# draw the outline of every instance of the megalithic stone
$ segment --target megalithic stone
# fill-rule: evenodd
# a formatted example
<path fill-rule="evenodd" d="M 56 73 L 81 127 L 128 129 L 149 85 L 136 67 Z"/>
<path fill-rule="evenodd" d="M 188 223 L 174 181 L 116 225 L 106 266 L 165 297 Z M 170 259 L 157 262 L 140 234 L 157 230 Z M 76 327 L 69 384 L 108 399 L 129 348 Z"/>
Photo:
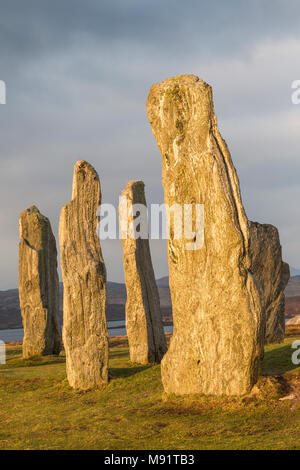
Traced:
<path fill-rule="evenodd" d="M 62 208 L 59 227 L 59 236 L 61 255 L 61 264 L 64 288 L 63 315 L 63 340 L 66 353 L 66 367 L 68 381 L 73 388 L 83 390 L 99 388 L 108 383 L 108 334 L 106 320 L 106 270 L 97 233 L 97 210 L 101 202 L 101 195 L 99 178 L 97 172 L 88 162 L 81 160 L 76 163 L 74 168 L 72 200 Z"/>
<path fill-rule="evenodd" d="M 285 301 L 284 290 L 288 282 L 290 276 L 288 264 L 282 261 L 282 253 L 278 230 L 274 226 L 267 224 L 261 224 L 254 222 L 250 222 L 251 238 L 250 248 L 252 261 L 252 271 L 255 277 L 261 284 L 261 290 L 262 302 L 264 307 L 266 320 L 265 343 L 272 343 L 283 342 L 285 334 Z"/>
<path fill-rule="evenodd" d="M 147 211 L 143 181 L 130 181 L 122 192 L 119 210 L 120 227 L 123 232 L 122 236 L 123 256 L 123 263 L 127 293 L 126 310 L 126 324 L 131 362 L 145 364 L 149 362 L 160 362 L 167 349 L 166 340 L 164 333 L 159 296 L 152 263 L 148 237 L 147 217 L 133 213 L 134 204 L 139 212 Z M 141 223 L 135 226 L 134 221 L 135 214 L 139 216 Z M 143 222 L 145 227 L 140 227 Z"/>
<path fill-rule="evenodd" d="M 37 207 L 33 206 L 21 212 L 19 220 L 20 239 L 19 248 L 19 293 L 21 314 L 24 328 L 23 351 L 23 357 L 27 359 L 39 355 L 59 354 L 61 347 L 61 329 L 59 315 L 59 285 L 57 269 L 57 251 L 55 238 L 52 232 L 49 220 L 38 211 Z"/>
<path fill-rule="evenodd" d="M 162 178 L 165 195 L 165 203 L 170 206 L 176 203 L 180 205 L 189 204 L 193 207 L 193 221 L 196 232 L 194 250 L 190 245 L 191 240 L 175 237 L 171 226 L 168 252 L 174 331 L 169 348 L 161 363 L 162 380 L 166 393 L 189 394 L 240 395 L 248 393 L 256 382 L 260 374 L 264 342 L 264 318 L 259 289 L 251 271 L 251 261 L 249 251 L 250 230 L 242 203 L 237 175 L 226 144 L 219 132 L 214 111 L 211 87 L 195 75 L 182 75 L 164 81 L 151 87 L 147 103 L 147 112 L 162 158 Z M 196 238 L 202 236 L 203 228 L 195 216 L 197 204 L 204 205 L 204 243 L 198 243 Z"/>

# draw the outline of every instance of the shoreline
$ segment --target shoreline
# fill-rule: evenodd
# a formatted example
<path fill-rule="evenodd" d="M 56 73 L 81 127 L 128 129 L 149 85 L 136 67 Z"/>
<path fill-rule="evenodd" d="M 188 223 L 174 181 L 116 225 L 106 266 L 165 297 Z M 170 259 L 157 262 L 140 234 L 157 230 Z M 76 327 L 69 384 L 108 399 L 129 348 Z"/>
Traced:
<path fill-rule="evenodd" d="M 286 331 L 285 338 L 287 338 L 296 334 L 296 335 L 300 333 L 300 325 L 289 325 L 291 326 L 287 326 Z M 127 335 L 123 335 L 125 336 L 117 336 L 109 337 L 109 341 L 110 345 L 114 345 L 111 343 L 114 343 L 121 342 L 121 346 L 126 340 L 128 343 L 128 339 Z M 9 342 L 5 343 L 7 347 L 8 346 L 22 346 L 23 342 L 21 341 L 15 341 L 17 342 L 12 341 L 14 342 Z M 169 340 L 173 333 L 167 332 L 164 333 L 168 340 Z M 281 343 L 272 343 L 275 344 L 283 344 Z M 62 352 L 64 349 L 63 347 Z M 268 346 L 270 345 L 265 345 Z"/>

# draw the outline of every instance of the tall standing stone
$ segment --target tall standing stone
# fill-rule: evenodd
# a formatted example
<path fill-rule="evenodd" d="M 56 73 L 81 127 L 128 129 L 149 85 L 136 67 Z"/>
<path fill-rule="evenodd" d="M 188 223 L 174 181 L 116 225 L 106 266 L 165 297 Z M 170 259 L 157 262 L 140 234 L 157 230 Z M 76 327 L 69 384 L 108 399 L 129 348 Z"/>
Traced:
<path fill-rule="evenodd" d="M 264 307 L 266 323 L 265 340 L 266 343 L 275 343 L 283 341 L 285 334 L 285 301 L 284 290 L 290 277 L 288 264 L 282 261 L 282 253 L 278 230 L 272 225 L 250 222 L 251 239 L 250 248 L 252 263 L 252 271 L 256 279 L 261 285 L 261 290 L 262 302 Z"/>
<path fill-rule="evenodd" d="M 133 205 L 140 209 L 140 204 L 146 211 L 146 202 L 143 181 L 130 181 L 121 194 L 121 202 L 119 209 L 120 226 L 124 229 L 124 236 L 122 240 L 123 252 L 123 263 L 127 293 L 126 310 L 126 325 L 131 361 L 143 364 L 150 362 L 160 362 L 167 349 L 163 326 L 159 296 L 152 264 L 148 236 L 148 225 L 145 233 L 140 233 L 141 227 L 134 227 Z M 147 218 L 142 221 L 147 225 Z M 142 232 L 146 230 L 144 226 Z"/>
<path fill-rule="evenodd" d="M 87 161 L 80 160 L 75 164 L 74 171 L 72 200 L 62 208 L 60 217 L 59 236 L 61 255 L 61 264 L 64 288 L 63 310 L 64 310 L 63 338 L 66 354 L 66 363 L 67 375 L 70 385 L 74 388 L 84 390 L 101 387 L 108 382 L 108 335 L 106 321 L 106 272 L 97 231 L 97 210 L 101 202 L 101 195 L 99 177 L 94 168 Z"/>
<path fill-rule="evenodd" d="M 57 268 L 57 251 L 55 238 L 52 232 L 49 220 L 38 211 L 37 207 L 33 206 L 21 213 L 19 220 L 20 239 L 19 250 L 19 290 L 20 306 L 24 329 L 23 350 L 23 357 L 27 359 L 39 355 L 59 354 L 61 347 L 61 331 L 59 317 L 59 286 Z"/>
<path fill-rule="evenodd" d="M 163 385 L 167 393 L 188 394 L 242 395 L 249 392 L 257 380 L 261 369 L 264 341 L 264 317 L 257 283 L 251 272 L 251 261 L 249 251 L 250 232 L 241 199 L 238 178 L 226 144 L 219 132 L 214 111 L 211 87 L 195 75 L 182 75 L 164 81 L 151 87 L 147 103 L 147 110 L 152 129 L 162 156 L 162 178 L 165 195 L 165 203 L 169 205 L 178 204 L 204 204 L 204 243 L 200 249 L 187 249 L 189 240 L 174 237 L 174 230 L 170 230 L 168 245 L 169 268 L 174 327 L 174 331 L 170 346 L 161 363 Z M 198 224 L 196 241 L 202 230 Z M 193 218 L 195 224 L 196 206 Z"/>

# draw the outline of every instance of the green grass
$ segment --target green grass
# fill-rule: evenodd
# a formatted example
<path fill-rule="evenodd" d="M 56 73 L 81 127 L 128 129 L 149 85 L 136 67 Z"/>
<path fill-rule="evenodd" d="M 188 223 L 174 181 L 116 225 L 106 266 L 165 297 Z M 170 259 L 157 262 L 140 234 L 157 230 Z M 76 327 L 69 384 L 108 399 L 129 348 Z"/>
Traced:
<path fill-rule="evenodd" d="M 104 390 L 81 392 L 74 391 L 69 387 L 65 373 L 65 356 L 54 357 L 50 356 L 26 361 L 21 360 L 21 346 L 8 346 L 7 365 L 0 366 L 0 449 L 104 449 L 111 450 L 134 449 L 300 449 L 300 407 L 292 407 L 290 401 L 279 401 L 275 391 L 269 392 L 262 398 L 254 396 L 245 398 L 185 397 L 165 396 L 160 377 L 160 366 L 152 365 L 143 367 L 129 364 L 127 347 L 116 342 L 110 353 L 110 383 Z M 291 343 L 300 336 L 288 336 L 284 344 L 267 346 L 263 371 L 265 375 L 284 373 L 284 377 L 299 377 L 300 370 L 291 363 Z"/>

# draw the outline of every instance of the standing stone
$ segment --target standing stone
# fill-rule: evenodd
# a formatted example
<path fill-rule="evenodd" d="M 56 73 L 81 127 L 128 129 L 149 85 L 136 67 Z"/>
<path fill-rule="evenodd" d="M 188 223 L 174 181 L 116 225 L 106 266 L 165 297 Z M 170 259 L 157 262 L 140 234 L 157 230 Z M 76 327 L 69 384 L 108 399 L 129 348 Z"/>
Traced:
<path fill-rule="evenodd" d="M 130 181 L 121 194 L 122 202 L 119 207 L 120 226 L 124 228 L 124 236 L 122 240 L 123 252 L 123 262 L 127 294 L 126 311 L 126 324 L 131 362 L 145 364 L 149 362 L 160 362 L 167 349 L 163 326 L 159 296 L 152 264 L 148 236 L 147 216 L 144 220 L 147 230 L 144 238 L 138 235 L 141 228 L 134 227 L 133 205 L 142 205 L 146 210 L 146 202 L 143 181 Z"/>
<path fill-rule="evenodd" d="M 94 168 L 87 161 L 80 160 L 75 164 L 74 171 L 72 200 L 62 208 L 60 217 L 59 236 L 61 255 L 61 264 L 64 288 L 64 297 L 63 308 L 64 312 L 63 333 L 63 338 L 66 354 L 66 363 L 67 375 L 70 385 L 74 388 L 84 390 L 101 387 L 108 382 L 108 335 L 106 321 L 106 270 L 97 233 L 97 210 L 101 202 L 101 195 L 99 177 Z"/>
<path fill-rule="evenodd" d="M 20 306 L 24 329 L 23 350 L 23 358 L 27 359 L 35 356 L 44 355 L 59 354 L 61 347 L 61 331 L 59 317 L 59 286 L 57 268 L 57 251 L 55 238 L 52 232 L 49 220 L 38 211 L 37 207 L 33 206 L 21 213 L 19 221 L 20 238 L 19 251 L 19 290 Z"/>
<path fill-rule="evenodd" d="M 200 249 L 186 249 L 190 241 L 182 237 L 177 239 L 172 228 L 168 242 L 168 251 L 174 330 L 169 349 L 161 363 L 163 387 L 167 393 L 184 394 L 242 395 L 249 392 L 260 374 L 264 342 L 264 317 L 257 283 L 251 272 L 251 261 L 249 251 L 250 232 L 241 199 L 238 178 L 226 144 L 219 132 L 214 111 L 211 87 L 194 75 L 182 75 L 164 81 L 151 87 L 147 103 L 147 110 L 152 129 L 162 156 L 162 178 L 165 194 L 165 203 L 170 206 L 174 204 L 204 204 L 204 243 Z M 198 247 L 197 237 L 201 236 L 202 230 L 198 223 L 195 240 Z M 193 218 L 195 224 L 195 208 Z"/>
<path fill-rule="evenodd" d="M 282 261 L 282 253 L 278 231 L 275 226 L 250 222 L 251 238 L 250 249 L 252 261 L 252 272 L 261 285 L 261 289 L 262 303 L 264 307 L 266 323 L 265 340 L 266 343 L 277 343 L 284 341 L 285 331 L 285 301 L 284 290 L 288 282 L 290 276 L 288 264 Z"/>

